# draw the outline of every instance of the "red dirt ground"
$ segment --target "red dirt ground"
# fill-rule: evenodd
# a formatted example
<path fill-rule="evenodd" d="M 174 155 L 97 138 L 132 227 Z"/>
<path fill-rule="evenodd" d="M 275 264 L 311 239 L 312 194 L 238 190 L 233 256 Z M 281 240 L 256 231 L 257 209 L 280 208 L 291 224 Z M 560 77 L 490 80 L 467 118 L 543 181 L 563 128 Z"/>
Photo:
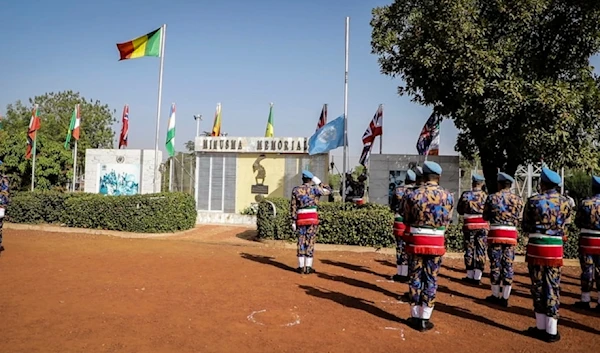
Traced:
<path fill-rule="evenodd" d="M 550 345 L 525 336 L 520 332 L 534 323 L 525 266 L 519 265 L 510 308 L 502 310 L 488 305 L 482 300 L 489 292 L 489 284 L 474 288 L 460 283 L 463 273 L 461 260 L 447 260 L 441 274 L 438 301 L 432 319 L 436 325 L 434 330 L 424 333 L 414 331 L 401 322 L 409 313 L 409 305 L 398 301 L 398 295 L 406 291 L 406 285 L 387 281 L 394 270 L 392 257 L 374 253 L 326 252 L 317 253 L 316 274 L 305 276 L 293 272 L 296 263 L 294 250 L 239 244 L 223 245 L 203 243 L 192 239 L 123 239 L 115 237 L 5 229 L 5 243 L 7 250 L 0 259 L 0 353 L 67 352 L 397 352 L 404 349 L 408 352 L 597 352 L 600 346 L 600 315 L 580 312 L 571 306 L 579 297 L 578 268 L 564 268 L 561 316 L 559 326 L 563 340 Z M 232 239 L 240 229 L 231 228 Z"/>

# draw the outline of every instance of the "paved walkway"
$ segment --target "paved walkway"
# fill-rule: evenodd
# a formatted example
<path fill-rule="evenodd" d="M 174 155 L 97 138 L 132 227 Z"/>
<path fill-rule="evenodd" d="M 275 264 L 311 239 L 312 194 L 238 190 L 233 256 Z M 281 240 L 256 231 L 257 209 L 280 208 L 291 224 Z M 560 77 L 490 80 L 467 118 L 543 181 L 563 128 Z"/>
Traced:
<path fill-rule="evenodd" d="M 71 228 L 52 225 L 37 225 L 4 223 L 5 229 L 26 230 L 35 230 L 47 232 L 74 233 L 81 234 L 104 235 L 125 238 L 143 238 L 162 239 L 181 240 L 214 244 L 278 248 L 289 249 L 296 249 L 295 243 L 287 241 L 273 240 L 257 240 L 255 227 L 251 226 L 227 225 L 198 225 L 194 228 L 189 230 L 175 233 L 134 233 L 95 229 Z M 395 248 L 379 248 L 343 245 L 316 244 L 315 251 L 326 252 L 336 252 L 375 253 L 393 256 L 395 252 Z M 578 267 L 579 263 L 577 259 L 566 259 L 564 265 Z M 444 257 L 456 259 L 464 258 L 462 253 L 447 253 Z M 524 262 L 524 256 L 517 256 L 514 262 Z"/>

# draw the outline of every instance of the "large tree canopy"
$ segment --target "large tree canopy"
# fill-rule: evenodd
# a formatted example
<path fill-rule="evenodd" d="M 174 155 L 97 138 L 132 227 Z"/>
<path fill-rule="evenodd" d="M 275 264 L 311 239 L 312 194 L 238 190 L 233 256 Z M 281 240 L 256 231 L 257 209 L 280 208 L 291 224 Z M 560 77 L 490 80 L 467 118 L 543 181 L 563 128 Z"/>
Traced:
<path fill-rule="evenodd" d="M 373 9 L 372 22 L 372 52 L 378 56 L 382 74 L 404 79 L 398 94 L 408 94 L 418 103 L 432 107 L 432 114 L 453 120 L 459 131 L 456 148 L 463 156 L 469 157 L 476 153 L 480 156 L 486 179 L 494 180 L 498 167 L 513 175 L 519 164 L 543 160 L 554 167 L 567 166 L 597 171 L 599 154 L 595 144 L 599 132 L 600 100 L 600 81 L 590 66 L 589 59 L 600 49 L 600 1 L 565 0 L 397 0 L 390 5 Z M 487 184 L 494 190 L 495 182 Z"/>
<path fill-rule="evenodd" d="M 25 160 L 27 141 L 26 136 L 34 104 L 39 104 L 41 126 L 37 136 L 36 173 L 36 189 L 42 189 L 62 188 L 71 180 L 73 159 L 72 154 L 72 149 L 65 149 L 64 145 L 72 114 L 76 104 L 80 104 L 80 114 L 81 118 L 80 139 L 78 143 L 78 164 L 83 170 L 85 159 L 85 148 L 113 148 L 114 133 L 110 125 L 115 121 L 114 116 L 115 111 L 97 101 L 87 100 L 75 92 L 69 91 L 55 93 L 49 93 L 29 99 L 29 105 L 25 105 L 19 101 L 7 106 L 6 116 L 3 122 L 3 127 L 0 131 L 0 158 L 4 163 L 3 167 L 5 172 L 9 177 L 14 187 L 20 190 L 27 190 L 31 184 L 31 176 L 32 160 Z"/>

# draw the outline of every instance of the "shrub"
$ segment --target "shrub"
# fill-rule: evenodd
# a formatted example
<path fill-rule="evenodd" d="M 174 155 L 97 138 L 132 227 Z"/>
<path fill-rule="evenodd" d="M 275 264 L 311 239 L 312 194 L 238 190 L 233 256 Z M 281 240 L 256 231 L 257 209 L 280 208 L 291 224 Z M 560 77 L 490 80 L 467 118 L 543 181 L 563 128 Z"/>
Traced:
<path fill-rule="evenodd" d="M 18 223 L 62 223 L 72 227 L 76 227 L 122 231 L 148 233 L 156 232 L 158 233 L 185 230 L 194 227 L 197 215 L 193 196 L 183 193 L 169 193 L 126 196 L 106 196 L 86 193 L 64 194 L 52 192 L 28 192 L 15 195 L 8 210 L 8 221 Z"/>
<path fill-rule="evenodd" d="M 357 206 L 352 203 L 334 202 L 321 202 L 319 206 L 320 225 L 317 235 L 317 242 L 327 244 L 355 245 L 377 247 L 390 247 L 395 246 L 395 240 L 392 232 L 393 216 L 388 206 L 368 203 L 364 205 Z M 263 239 L 286 240 L 296 240 L 291 228 L 290 205 L 289 200 L 284 198 L 267 198 L 259 204 L 257 218 L 257 229 L 258 237 Z M 464 248 L 463 242 L 462 223 L 450 225 L 446 233 L 446 246 L 448 252 L 462 252 Z M 578 254 L 578 229 L 572 224 L 569 228 L 569 239 L 564 249 L 566 258 L 576 258 Z M 523 255 L 525 251 L 526 237 L 520 231 L 519 244 L 516 250 L 518 254 Z M 272 208 L 271 201 L 275 207 L 276 214 L 274 217 Z"/>

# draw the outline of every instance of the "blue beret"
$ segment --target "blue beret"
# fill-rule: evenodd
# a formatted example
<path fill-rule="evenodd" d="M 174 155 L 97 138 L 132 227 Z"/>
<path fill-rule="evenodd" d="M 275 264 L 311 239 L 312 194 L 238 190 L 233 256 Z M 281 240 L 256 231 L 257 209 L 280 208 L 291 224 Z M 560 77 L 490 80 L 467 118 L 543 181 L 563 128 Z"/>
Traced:
<path fill-rule="evenodd" d="M 430 161 L 425 161 L 423 165 L 423 174 L 430 174 L 441 175 L 442 171 L 442 170 L 441 166 L 437 163 Z"/>
<path fill-rule="evenodd" d="M 592 176 L 592 185 L 596 187 L 600 187 L 600 177 L 596 176 Z"/>
<path fill-rule="evenodd" d="M 543 167 L 541 173 L 541 180 L 544 182 L 554 184 L 556 185 L 560 185 L 562 180 L 559 174 L 545 167 Z"/>
<path fill-rule="evenodd" d="M 312 179 L 314 176 L 311 172 L 307 170 L 303 170 L 302 172 L 302 176 L 309 179 Z"/>
<path fill-rule="evenodd" d="M 485 178 L 482 176 L 477 174 L 473 174 L 472 177 L 472 181 L 475 182 L 481 182 L 485 181 Z"/>
<path fill-rule="evenodd" d="M 423 170 L 420 166 L 416 166 L 414 171 L 416 176 L 417 177 L 421 177 L 423 174 Z"/>
<path fill-rule="evenodd" d="M 415 180 L 416 182 L 416 176 L 415 172 L 409 169 L 406 174 L 406 179 L 414 182 Z"/>
<path fill-rule="evenodd" d="M 515 182 L 514 178 L 507 174 L 503 172 L 499 172 L 498 175 L 497 180 L 498 182 L 509 181 L 510 183 L 514 183 Z"/>

